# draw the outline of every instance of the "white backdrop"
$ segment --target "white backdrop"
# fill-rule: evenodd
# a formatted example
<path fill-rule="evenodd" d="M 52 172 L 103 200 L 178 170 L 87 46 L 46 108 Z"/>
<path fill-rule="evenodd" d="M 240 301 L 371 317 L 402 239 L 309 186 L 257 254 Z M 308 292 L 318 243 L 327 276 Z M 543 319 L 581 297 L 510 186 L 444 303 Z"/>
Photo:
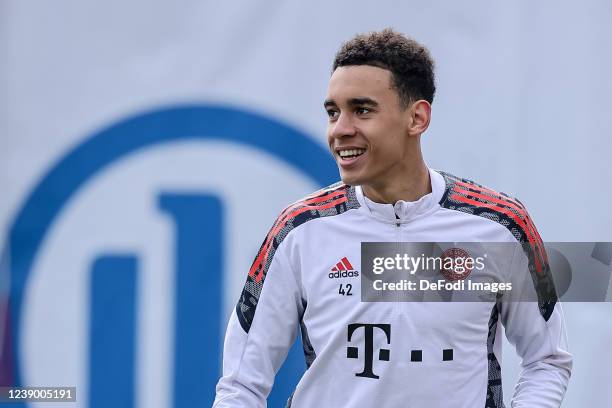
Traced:
<path fill-rule="evenodd" d="M 296 2 L 221 2 L 186 0 L 177 2 L 119 1 L 94 2 L 6 0 L 0 4 L 0 224 L 0 247 L 4 247 L 8 230 L 29 192 L 59 159 L 98 130 L 128 117 L 162 107 L 184 104 L 222 104 L 261 114 L 299 129 L 324 147 L 326 118 L 322 105 L 333 56 L 341 42 L 357 33 L 390 26 L 412 36 L 429 47 L 437 63 L 437 87 L 432 124 L 423 139 L 426 160 L 433 167 L 466 177 L 519 197 L 528 208 L 545 241 L 612 241 L 612 170 L 610 164 L 612 121 L 612 52 L 609 46 L 611 7 L 605 0 L 586 0 L 581 2 L 519 1 L 497 6 L 485 0 L 443 3 L 326 1 Z M 259 216 L 245 221 L 251 228 L 239 241 L 240 231 L 226 238 L 236 259 L 226 283 L 225 316 L 235 301 L 252 256 L 276 212 L 286 204 L 315 188 L 313 183 L 281 166 L 277 172 L 258 165 L 269 159 L 248 151 L 241 155 L 235 146 L 217 146 L 220 164 L 206 157 L 206 147 L 175 147 L 130 162 L 114 183 L 110 172 L 79 194 L 77 202 L 64 210 L 35 266 L 37 279 L 30 286 L 44 288 L 26 300 L 29 326 L 34 327 L 45 305 L 35 306 L 53 291 L 50 283 L 76 242 L 86 235 L 77 207 L 90 205 L 84 214 L 98 213 L 108 197 L 131 193 L 134 185 L 150 183 L 181 188 L 209 187 L 220 180 L 223 195 L 240 183 Z M 564 407 L 605 406 L 612 400 L 608 371 L 612 364 L 611 304 L 565 304 L 571 352 L 575 353 L 575 367 Z M 519 362 L 506 343 L 504 355 L 505 395 L 508 401 Z M 25 338 L 32 355 L 44 348 L 38 335 Z M 126 247 L 149 236 L 156 228 L 148 223 Z M 142 361 L 158 347 L 169 347 L 165 339 L 155 346 L 142 344 Z M 34 359 L 29 356 L 30 377 L 45 380 Z M 140 380 L 140 388 L 164 383 L 164 376 Z M 230 201 L 236 214 L 244 214 L 242 197 Z M 249 173 L 260 175 L 269 170 L 269 175 L 251 182 L 242 179 Z M 145 391 L 140 392 L 139 402 L 150 407 Z M 271 182 L 279 194 L 262 193 Z M 105 220 L 118 216 L 111 207 Z M 204 177 L 185 178 L 195 170 Z M 95 200 L 109 182 L 108 193 Z M 163 330 L 163 326 L 146 327 L 141 330 Z M 217 178 L 205 175 L 214 169 Z"/>

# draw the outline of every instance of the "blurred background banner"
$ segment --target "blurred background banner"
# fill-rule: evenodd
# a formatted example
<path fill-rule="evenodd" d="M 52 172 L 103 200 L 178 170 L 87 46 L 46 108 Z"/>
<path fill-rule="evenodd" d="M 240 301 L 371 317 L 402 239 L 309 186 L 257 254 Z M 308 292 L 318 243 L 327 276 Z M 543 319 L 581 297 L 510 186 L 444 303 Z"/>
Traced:
<path fill-rule="evenodd" d="M 427 164 L 515 195 L 527 206 L 545 241 L 612 241 L 612 171 L 610 167 L 612 122 L 612 52 L 609 46 L 611 7 L 607 1 L 561 2 L 524 0 L 498 5 L 483 0 L 421 5 L 415 2 L 249 2 L 245 1 L 101 2 L 4 0 L 0 7 L 0 385 L 77 386 L 77 407 L 209 407 L 220 370 L 224 330 L 251 263 L 269 227 L 284 206 L 339 178 L 325 141 L 326 115 L 322 107 L 333 57 L 340 44 L 357 33 L 391 26 L 428 46 L 437 62 L 437 90 L 431 127 L 422 139 Z M 609 381 L 612 333 L 611 304 L 563 304 L 575 365 L 564 407 L 607 406 L 612 399 Z M 295 344 L 268 401 L 271 407 L 283 406 L 305 366 L 299 344 Z M 510 344 L 504 345 L 504 400 L 509 401 L 520 364 Z M 590 279 L 587 272 L 574 274 L 573 279 Z"/>

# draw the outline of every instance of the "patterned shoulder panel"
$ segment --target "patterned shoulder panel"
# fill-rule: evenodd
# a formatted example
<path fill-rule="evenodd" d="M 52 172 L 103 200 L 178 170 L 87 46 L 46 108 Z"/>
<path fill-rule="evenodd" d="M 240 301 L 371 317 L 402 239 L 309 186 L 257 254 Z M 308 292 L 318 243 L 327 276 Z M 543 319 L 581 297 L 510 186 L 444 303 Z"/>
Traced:
<path fill-rule="evenodd" d="M 236 312 L 242 328 L 248 333 L 252 322 L 267 272 L 277 249 L 286 236 L 294 229 L 311 220 L 340 214 L 360 206 L 357 200 L 354 187 L 338 182 L 320 190 L 290 205 L 283 210 L 268 233 L 261 246 L 249 271 L 248 276 L 239 301 L 236 307 Z"/>
<path fill-rule="evenodd" d="M 445 178 L 446 188 L 440 203 L 441 207 L 479 216 L 496 222 L 508 229 L 518 242 L 522 245 L 529 262 L 529 269 L 537 293 L 540 312 L 546 321 L 550 318 L 557 300 L 556 294 L 547 255 L 541 238 L 526 209 L 519 200 L 504 193 L 498 192 L 466 179 L 460 178 L 444 172 L 438 172 Z"/>

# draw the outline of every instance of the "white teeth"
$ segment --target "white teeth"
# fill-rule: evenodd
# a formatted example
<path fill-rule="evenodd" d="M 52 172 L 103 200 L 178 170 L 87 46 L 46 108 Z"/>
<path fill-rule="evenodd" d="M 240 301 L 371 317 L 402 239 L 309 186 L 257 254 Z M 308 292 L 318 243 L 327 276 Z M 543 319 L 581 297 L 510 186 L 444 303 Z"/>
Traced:
<path fill-rule="evenodd" d="M 365 149 L 353 149 L 349 150 L 340 150 L 339 153 L 340 157 L 358 156 L 364 153 L 365 151 Z"/>

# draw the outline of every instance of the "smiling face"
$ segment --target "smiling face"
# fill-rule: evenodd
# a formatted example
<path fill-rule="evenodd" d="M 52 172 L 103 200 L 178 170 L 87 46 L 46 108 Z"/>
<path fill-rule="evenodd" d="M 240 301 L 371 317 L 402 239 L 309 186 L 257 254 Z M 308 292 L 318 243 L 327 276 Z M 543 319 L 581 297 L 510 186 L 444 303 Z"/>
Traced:
<path fill-rule="evenodd" d="M 380 188 L 400 180 L 410 169 L 410 160 L 416 153 L 420 157 L 419 137 L 414 137 L 412 129 L 413 123 L 411 108 L 404 108 L 400 102 L 398 94 L 392 85 L 392 73 L 385 69 L 367 65 L 339 67 L 333 72 L 329 84 L 327 97 L 324 105 L 329 117 L 327 132 L 329 146 L 338 165 L 343 182 L 350 185 L 360 185 Z"/>

